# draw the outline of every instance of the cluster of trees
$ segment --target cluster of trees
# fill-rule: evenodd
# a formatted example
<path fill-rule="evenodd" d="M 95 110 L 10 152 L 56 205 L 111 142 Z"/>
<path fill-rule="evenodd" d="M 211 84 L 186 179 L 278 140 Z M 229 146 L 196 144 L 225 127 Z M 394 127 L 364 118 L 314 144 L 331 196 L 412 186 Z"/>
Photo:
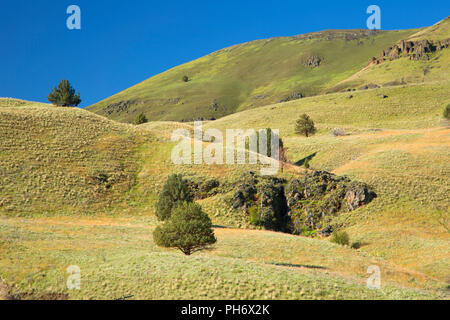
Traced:
<path fill-rule="evenodd" d="M 217 241 L 212 228 L 212 223 L 208 215 L 202 211 L 201 206 L 193 202 L 193 197 L 186 182 L 181 175 L 171 175 L 164 185 L 156 206 L 156 214 L 159 220 L 165 222 L 157 227 L 153 234 L 155 243 L 159 246 L 178 249 L 186 255 L 190 255 L 196 252 L 207 249 Z"/>

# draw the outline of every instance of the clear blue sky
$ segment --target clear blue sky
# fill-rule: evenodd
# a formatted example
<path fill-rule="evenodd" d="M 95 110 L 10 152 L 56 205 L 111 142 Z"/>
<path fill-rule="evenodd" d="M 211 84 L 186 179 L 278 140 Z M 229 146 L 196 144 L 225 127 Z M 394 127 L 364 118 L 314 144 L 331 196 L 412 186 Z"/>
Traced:
<path fill-rule="evenodd" d="M 309 1 L 219 0 L 198 1 L 104 0 L 0 0 L 0 97 L 12 97 L 44 102 L 50 89 L 62 79 L 68 79 L 81 94 L 84 107 L 110 96 L 163 71 L 228 46 L 252 40 L 278 36 L 285 36 L 330 29 L 366 28 L 366 8 L 372 4 L 380 5 L 382 12 L 382 30 L 401 29 L 432 25 L 450 14 L 449 1 L 439 0 L 339 1 L 333 0 Z M 66 26 L 66 8 L 73 3 L 81 8 L 82 20 L 82 29 L 69 31 Z"/>

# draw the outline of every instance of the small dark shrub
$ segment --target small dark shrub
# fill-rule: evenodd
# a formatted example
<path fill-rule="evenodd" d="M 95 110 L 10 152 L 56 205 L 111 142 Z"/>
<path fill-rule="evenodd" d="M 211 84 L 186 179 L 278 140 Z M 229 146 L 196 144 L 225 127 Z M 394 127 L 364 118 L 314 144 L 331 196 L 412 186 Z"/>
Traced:
<path fill-rule="evenodd" d="M 355 243 L 354 241 L 351 245 L 351 248 L 354 249 L 358 250 L 359 249 L 360 249 L 362 245 L 361 242 L 357 241 Z"/>
<path fill-rule="evenodd" d="M 310 159 L 308 158 L 306 158 L 303 165 L 305 169 L 309 169 L 310 167 Z"/>
<path fill-rule="evenodd" d="M 204 193 L 208 193 L 212 191 L 214 189 L 220 186 L 220 185 L 219 181 L 215 179 L 213 179 L 206 181 L 202 186 L 201 184 L 200 191 Z"/>
<path fill-rule="evenodd" d="M 136 116 L 135 120 L 135 124 L 138 125 L 143 124 L 148 122 L 148 120 L 144 113 L 140 113 L 140 114 Z"/>
<path fill-rule="evenodd" d="M 184 77 L 183 75 L 182 81 L 184 82 L 188 82 L 189 81 L 189 77 L 185 75 Z"/>
<path fill-rule="evenodd" d="M 349 236 L 346 232 L 342 231 L 334 231 L 330 240 L 331 242 L 344 246 L 349 246 L 350 244 L 350 240 Z"/>
<path fill-rule="evenodd" d="M 445 109 L 443 114 L 444 118 L 449 119 L 450 121 L 450 104 L 448 105 L 447 105 Z"/>

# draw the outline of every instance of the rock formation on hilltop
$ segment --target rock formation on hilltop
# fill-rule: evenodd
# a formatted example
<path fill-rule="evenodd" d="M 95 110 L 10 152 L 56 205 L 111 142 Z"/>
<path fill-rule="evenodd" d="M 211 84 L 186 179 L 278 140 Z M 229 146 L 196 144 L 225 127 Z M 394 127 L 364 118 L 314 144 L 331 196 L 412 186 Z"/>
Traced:
<path fill-rule="evenodd" d="M 406 57 L 412 60 L 429 60 L 429 56 L 428 54 L 443 50 L 450 46 L 450 38 L 440 41 L 432 41 L 424 39 L 425 40 L 411 41 L 403 40 L 399 43 L 382 51 L 379 58 L 373 57 L 369 60 L 369 64 L 380 64 L 387 60 L 391 61 L 398 59 L 402 57 Z"/>

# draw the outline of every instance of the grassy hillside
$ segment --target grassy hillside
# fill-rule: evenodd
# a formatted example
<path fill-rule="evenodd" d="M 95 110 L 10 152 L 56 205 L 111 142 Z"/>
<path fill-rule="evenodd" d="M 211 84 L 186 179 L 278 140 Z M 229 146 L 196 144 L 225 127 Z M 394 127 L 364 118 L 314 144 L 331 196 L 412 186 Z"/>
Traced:
<path fill-rule="evenodd" d="M 138 113 L 144 112 L 151 121 L 160 120 L 184 120 L 217 118 L 236 112 L 278 102 L 300 93 L 305 96 L 318 94 L 344 80 L 367 65 L 368 60 L 390 45 L 417 32 L 418 30 L 371 32 L 367 30 L 332 30 L 290 37 L 285 37 L 254 41 L 227 48 L 155 76 L 137 85 L 96 104 L 88 108 L 89 110 L 122 122 L 132 122 Z M 188 82 L 181 81 L 184 75 L 190 77 Z"/>
<path fill-rule="evenodd" d="M 444 106 L 450 102 L 449 81 L 441 83 L 352 92 L 353 98 L 349 99 L 350 92 L 308 98 L 297 101 L 250 110 L 228 116 L 207 124 L 206 128 L 217 128 L 223 130 L 227 128 L 279 128 L 285 145 L 289 150 L 289 161 L 300 164 L 307 156 L 311 159 L 310 163 L 313 168 L 327 170 L 369 183 L 378 194 L 378 198 L 366 207 L 360 209 L 353 213 L 340 216 L 335 222 L 346 225 L 352 236 L 368 244 L 360 249 L 374 256 L 385 257 L 392 261 L 449 281 L 450 252 L 448 248 L 450 237 L 447 230 L 439 224 L 439 216 L 448 219 L 450 174 L 448 163 L 450 158 L 450 131 L 447 123 L 441 119 Z M 315 121 L 319 130 L 317 135 L 309 139 L 294 134 L 295 120 L 303 113 L 309 114 Z M 330 133 L 333 128 L 342 128 L 348 133 L 346 137 L 334 137 Z M 388 97 L 383 99 L 380 94 Z"/>
<path fill-rule="evenodd" d="M 360 88 L 366 86 L 372 86 L 385 87 L 428 82 L 444 81 L 450 78 L 450 50 L 449 48 L 433 52 L 427 53 L 426 59 L 412 60 L 406 57 L 392 60 L 388 59 L 381 64 L 371 64 L 356 73 L 328 90 L 329 92 Z M 433 26 L 422 30 L 405 39 L 408 41 L 420 41 L 425 40 L 436 43 L 438 41 L 443 42 L 450 39 L 450 17 Z"/>
<path fill-rule="evenodd" d="M 258 230 L 250 230 L 247 217 L 239 210 L 233 210 L 229 202 L 236 183 L 245 171 L 259 169 L 258 165 L 174 165 L 170 158 L 175 143 L 170 140 L 173 131 L 181 128 L 193 132 L 192 123 L 157 121 L 137 126 L 120 123 L 82 109 L 64 108 L 13 99 L 0 99 L 0 285 L 0 298 L 95 299 L 116 299 L 127 296 L 138 299 L 448 299 L 450 279 L 449 193 L 450 189 L 450 122 L 441 118 L 444 108 L 450 102 L 449 49 L 431 54 L 428 60 L 414 61 L 404 58 L 366 67 L 368 58 L 402 39 L 442 38 L 447 36 L 448 19 L 422 31 L 381 32 L 371 38 L 361 31 L 331 31 L 294 37 L 256 41 L 220 51 L 152 78 L 91 108 L 96 112 L 121 121 L 130 121 L 137 112 L 145 111 L 149 119 L 186 119 L 198 114 L 223 118 L 204 123 L 204 129 L 279 129 L 288 153 L 289 166 L 279 177 L 301 179 L 306 171 L 299 166 L 309 157 L 312 169 L 331 171 L 367 183 L 378 195 L 370 204 L 333 218 L 332 224 L 348 232 L 354 248 L 338 246 L 321 237 L 311 238 Z M 186 257 L 175 251 L 158 248 L 153 241 L 152 232 L 158 223 L 154 215 L 155 202 L 165 180 L 172 173 L 179 173 L 194 182 L 203 182 L 213 178 L 221 182 L 217 194 L 198 201 L 213 222 L 218 242 L 212 250 Z M 319 130 L 315 136 L 307 138 L 294 134 L 295 121 L 303 113 L 310 115 Z M 69 265 L 82 267 L 82 291 L 70 291 L 65 287 Z M 377 265 L 381 268 L 382 290 L 366 289 L 367 267 Z M 288 102 L 271 104 L 299 90 L 308 94 L 337 91 Z M 319 54 L 323 59 L 318 68 L 307 67 L 298 62 Z M 109 114 L 103 107 L 125 101 L 108 110 L 123 110 Z M 336 137 L 330 133 L 335 127 L 346 133 Z M 360 86 L 376 84 L 379 88 L 359 90 Z M 217 111 L 208 110 L 215 98 Z M 186 74 L 192 79 L 186 83 L 181 78 Z"/>
<path fill-rule="evenodd" d="M 242 112 L 204 125 L 221 129 L 231 127 L 280 128 L 293 163 L 316 152 L 311 164 L 316 168 L 332 170 L 370 183 L 380 196 L 370 205 L 336 219 L 350 234 L 352 242 L 360 242 L 360 250 L 337 246 L 324 239 L 313 239 L 263 231 L 227 228 L 246 226 L 241 213 L 233 211 L 226 203 L 226 193 L 200 201 L 217 227 L 215 231 L 219 241 L 214 250 L 187 258 L 173 251 L 155 247 L 151 233 L 157 223 L 153 215 L 156 197 L 166 177 L 172 173 L 180 173 L 191 179 L 217 178 L 225 189 L 251 166 L 177 166 L 171 163 L 170 154 L 174 144 L 169 140 L 172 130 L 181 128 L 192 129 L 189 124 L 158 122 L 136 126 L 119 124 L 79 109 L 67 109 L 13 100 L 1 100 L 2 141 L 7 141 L 0 153 L 7 170 L 0 195 L 9 202 L 0 209 L 0 276 L 8 288 L 7 295 L 19 298 L 100 298 L 113 299 L 131 295 L 133 299 L 228 298 L 251 299 L 420 299 L 448 297 L 449 235 L 438 222 L 437 214 L 448 206 L 448 130 L 441 127 L 440 117 L 443 103 L 450 101 L 448 83 L 391 88 L 383 92 L 390 98 L 380 99 L 376 90 L 355 92 L 352 100 L 342 93 L 316 97 Z M 306 111 L 316 120 L 320 130 L 317 136 L 309 139 L 294 136 L 293 127 L 296 116 Z M 109 187 L 87 183 L 97 169 L 111 175 L 118 171 L 135 178 Z M 70 265 L 81 266 L 84 281 L 80 292 L 65 289 L 66 268 Z M 383 290 L 375 291 L 365 288 L 368 266 L 376 264 L 381 267 Z M 339 138 L 329 136 L 329 129 L 337 126 L 345 128 L 351 135 Z M 284 176 L 298 175 L 297 170 L 288 170 Z M 76 191 L 77 197 L 69 197 L 72 190 Z M 409 112 L 403 110 L 407 104 Z"/>
<path fill-rule="evenodd" d="M 445 19 L 441 21 L 430 27 L 423 29 L 416 33 L 410 36 L 407 40 L 412 41 L 422 40 L 426 39 L 431 41 L 442 40 L 449 38 L 450 34 L 450 16 Z"/>
<path fill-rule="evenodd" d="M 90 212 L 109 206 L 124 190 L 128 190 L 134 183 L 138 168 L 136 160 L 136 136 L 130 130 L 129 126 L 113 122 L 84 110 L 69 108 L 56 108 L 48 105 L 8 99 L 0 99 L 0 137 L 2 142 L 0 146 L 0 211 L 24 214 L 28 212 L 49 213 L 69 213 L 75 211 L 79 214 Z"/>

